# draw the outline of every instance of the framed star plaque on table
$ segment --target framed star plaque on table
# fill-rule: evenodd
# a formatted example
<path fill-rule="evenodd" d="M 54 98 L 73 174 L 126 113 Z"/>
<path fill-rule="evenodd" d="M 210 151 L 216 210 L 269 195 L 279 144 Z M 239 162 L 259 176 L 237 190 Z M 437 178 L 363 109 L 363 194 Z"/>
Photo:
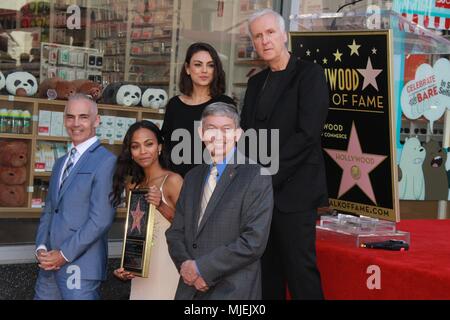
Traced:
<path fill-rule="evenodd" d="M 121 263 L 121 268 L 138 276 L 146 278 L 150 275 L 148 273 L 150 260 L 154 225 L 155 210 L 155 206 L 150 204 L 145 200 L 145 196 L 148 192 L 148 189 L 136 189 L 129 191 L 127 216 L 125 226 L 124 238 Z"/>
<path fill-rule="evenodd" d="M 354 31 L 300 32 L 290 32 L 290 50 L 294 55 L 322 66 L 329 89 L 329 112 L 322 134 L 323 155 L 325 160 L 330 207 L 338 212 L 361 215 L 384 220 L 399 221 L 399 203 L 397 189 L 398 181 L 395 148 L 395 118 L 393 98 L 392 30 L 381 30 Z"/>

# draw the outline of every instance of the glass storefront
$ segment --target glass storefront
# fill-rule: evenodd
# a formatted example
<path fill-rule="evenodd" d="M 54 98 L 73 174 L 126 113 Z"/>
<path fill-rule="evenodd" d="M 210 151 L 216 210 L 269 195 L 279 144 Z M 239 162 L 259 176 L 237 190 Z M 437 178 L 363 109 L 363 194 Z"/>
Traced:
<path fill-rule="evenodd" d="M 246 19 L 250 13 L 262 8 L 270 7 L 282 13 L 291 31 L 297 31 L 299 26 L 295 22 L 295 15 L 334 12 L 339 11 L 345 13 L 364 12 L 371 6 L 377 6 L 383 10 L 390 10 L 394 1 L 364 1 L 352 6 L 339 8 L 350 1 L 330 1 L 234 0 L 62 0 L 41 1 L 13 0 L 0 3 L 0 71 L 5 75 L 13 71 L 26 71 L 40 83 L 55 77 L 65 80 L 90 79 L 105 88 L 109 85 L 122 82 L 136 84 L 144 90 L 149 88 L 164 89 L 170 98 L 178 93 L 178 79 L 187 47 L 194 42 L 200 41 L 209 43 L 215 47 L 223 63 L 226 74 L 226 93 L 234 99 L 238 106 L 242 105 L 248 78 L 264 68 L 262 61 L 258 59 L 247 33 Z M 52 164 L 58 155 L 64 154 L 67 140 L 62 129 L 40 123 L 46 119 L 57 122 L 61 115 L 63 103 L 58 104 L 35 102 L 30 99 L 13 101 L 7 88 L 2 88 L 0 99 L 0 119 L 16 119 L 19 125 L 0 126 L 0 142 L 22 141 L 17 146 L 29 160 L 24 166 L 22 184 L 7 191 L 14 195 L 14 199 L 0 200 L 0 245 L 19 244 L 32 244 L 40 213 L 47 190 Z M 106 122 L 142 119 L 150 119 L 161 122 L 164 110 L 113 109 L 105 106 L 100 111 Z M 439 136 L 442 145 L 445 130 L 443 116 L 437 120 L 433 130 L 429 132 L 424 121 L 412 122 L 406 118 L 402 120 L 401 136 L 416 134 L 426 140 L 430 136 Z M 105 130 L 102 134 L 108 148 L 117 153 L 120 147 L 120 135 Z M 123 215 L 119 215 L 111 234 L 112 239 L 122 239 Z M 434 60 L 418 56 L 409 61 L 415 65 L 425 62 L 433 64 Z M 435 31 L 448 39 L 448 28 Z M 405 81 L 414 76 L 405 72 Z M 50 131 L 43 135 L 40 129 Z M 33 95 L 43 94 L 36 91 Z"/>
<path fill-rule="evenodd" d="M 241 106 L 248 78 L 262 69 L 264 65 L 257 57 L 247 34 L 246 19 L 250 13 L 262 8 L 269 7 L 281 12 L 283 1 L 261 0 L 236 0 L 228 1 L 192 0 L 54 0 L 48 1 L 12 1 L 0 3 L 0 70 L 4 76 L 12 72 L 23 71 L 32 75 L 40 88 L 47 87 L 49 79 L 73 80 L 88 79 L 106 88 L 109 84 L 128 83 L 138 85 L 143 91 L 149 88 L 162 89 L 171 97 L 178 94 L 178 80 L 187 47 L 194 42 L 207 42 L 215 47 L 222 61 L 226 74 L 226 92 Z M 5 186 L 7 195 L 0 198 L 0 245 L 23 244 L 33 244 L 39 216 L 45 202 L 51 170 L 55 159 L 66 152 L 68 138 L 61 126 L 61 113 L 64 103 L 58 95 L 55 104 L 32 98 L 55 98 L 48 92 L 35 91 L 13 101 L 10 97 L 15 94 L 5 85 L 0 94 L 0 139 L 3 151 L 19 149 L 27 159 L 21 169 L 21 185 Z M 100 112 L 103 123 L 133 122 L 137 119 L 150 119 L 161 126 L 164 110 L 143 109 L 117 110 L 110 107 L 101 107 Z M 120 149 L 120 143 L 124 132 L 105 129 L 103 133 L 96 132 L 107 147 L 117 154 Z M 110 233 L 110 239 L 122 239 L 124 215 L 122 208 Z M 24 127 L 25 118 L 31 123 Z M 10 119 L 8 125 L 3 119 Z"/>

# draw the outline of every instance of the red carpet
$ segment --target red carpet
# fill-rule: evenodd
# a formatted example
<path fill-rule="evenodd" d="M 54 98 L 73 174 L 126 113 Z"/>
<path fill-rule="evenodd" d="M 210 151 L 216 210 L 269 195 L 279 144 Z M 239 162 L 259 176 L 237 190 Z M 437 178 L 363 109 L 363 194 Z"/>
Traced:
<path fill-rule="evenodd" d="M 318 264 L 321 274 L 324 293 L 326 299 L 450 299 L 450 220 L 409 220 L 398 223 L 398 230 L 411 232 L 411 245 L 409 251 L 392 251 L 345 247 L 324 241 L 317 241 L 317 254 Z M 381 289 L 368 290 L 367 281 L 372 274 L 367 272 L 367 268 L 372 265 L 379 266 L 381 271 Z"/>

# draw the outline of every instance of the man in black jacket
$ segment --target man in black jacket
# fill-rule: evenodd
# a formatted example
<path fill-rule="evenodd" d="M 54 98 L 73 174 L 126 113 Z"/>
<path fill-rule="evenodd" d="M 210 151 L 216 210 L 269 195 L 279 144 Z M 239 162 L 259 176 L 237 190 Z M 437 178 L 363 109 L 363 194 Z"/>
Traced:
<path fill-rule="evenodd" d="M 315 226 L 317 215 L 317 208 L 328 205 L 325 169 L 321 145 L 321 133 L 327 116 L 329 101 L 329 94 L 323 69 L 319 65 L 299 59 L 290 53 L 285 46 L 287 39 L 283 18 L 271 9 L 264 9 L 253 14 L 248 21 L 250 34 L 255 48 L 260 58 L 267 62 L 268 68 L 249 79 L 241 117 L 241 128 L 246 129 L 279 129 L 279 170 L 273 177 L 274 196 L 275 204 L 268 245 L 262 259 L 262 289 L 263 299 L 283 299 L 285 295 L 285 287 L 286 281 L 293 299 L 323 299 L 320 276 L 316 263 L 315 240 Z M 268 150 L 272 148 L 268 140 Z"/>

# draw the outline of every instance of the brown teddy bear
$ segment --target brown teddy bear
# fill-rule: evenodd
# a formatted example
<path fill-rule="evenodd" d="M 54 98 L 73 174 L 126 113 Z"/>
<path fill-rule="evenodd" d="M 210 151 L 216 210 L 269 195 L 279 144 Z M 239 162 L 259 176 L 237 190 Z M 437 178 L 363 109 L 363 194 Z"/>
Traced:
<path fill-rule="evenodd" d="M 78 93 L 82 93 L 86 95 L 90 95 L 93 99 L 95 101 L 99 100 L 101 98 L 102 92 L 102 86 L 98 83 L 94 82 L 90 80 L 75 80 L 71 83 L 75 85 L 77 92 Z"/>
<path fill-rule="evenodd" d="M 41 83 L 39 88 L 38 97 L 43 98 L 55 99 L 66 100 L 72 95 L 74 95 L 77 91 L 76 85 L 70 81 L 64 80 L 55 76 L 54 78 L 46 79 Z"/>
<path fill-rule="evenodd" d="M 25 205 L 26 197 L 25 187 L 23 186 L 11 186 L 3 184 L 0 184 L 0 207 L 20 207 Z"/>
<path fill-rule="evenodd" d="M 21 167 L 26 165 L 28 161 L 28 146 L 25 142 L 17 140 L 0 140 L 0 166 L 15 167 Z"/>
<path fill-rule="evenodd" d="M 21 185 L 25 183 L 26 181 L 26 168 L 25 166 L 21 167 L 8 167 L 0 166 L 0 183 L 2 183 L 8 185 Z"/>
<path fill-rule="evenodd" d="M 39 98 L 43 98 L 47 99 L 48 98 L 53 98 L 54 100 L 53 94 L 48 91 L 53 91 L 56 95 L 56 84 L 60 81 L 62 81 L 62 79 L 58 77 L 53 77 L 55 78 L 48 78 L 42 81 L 39 86 L 38 95 Z"/>

